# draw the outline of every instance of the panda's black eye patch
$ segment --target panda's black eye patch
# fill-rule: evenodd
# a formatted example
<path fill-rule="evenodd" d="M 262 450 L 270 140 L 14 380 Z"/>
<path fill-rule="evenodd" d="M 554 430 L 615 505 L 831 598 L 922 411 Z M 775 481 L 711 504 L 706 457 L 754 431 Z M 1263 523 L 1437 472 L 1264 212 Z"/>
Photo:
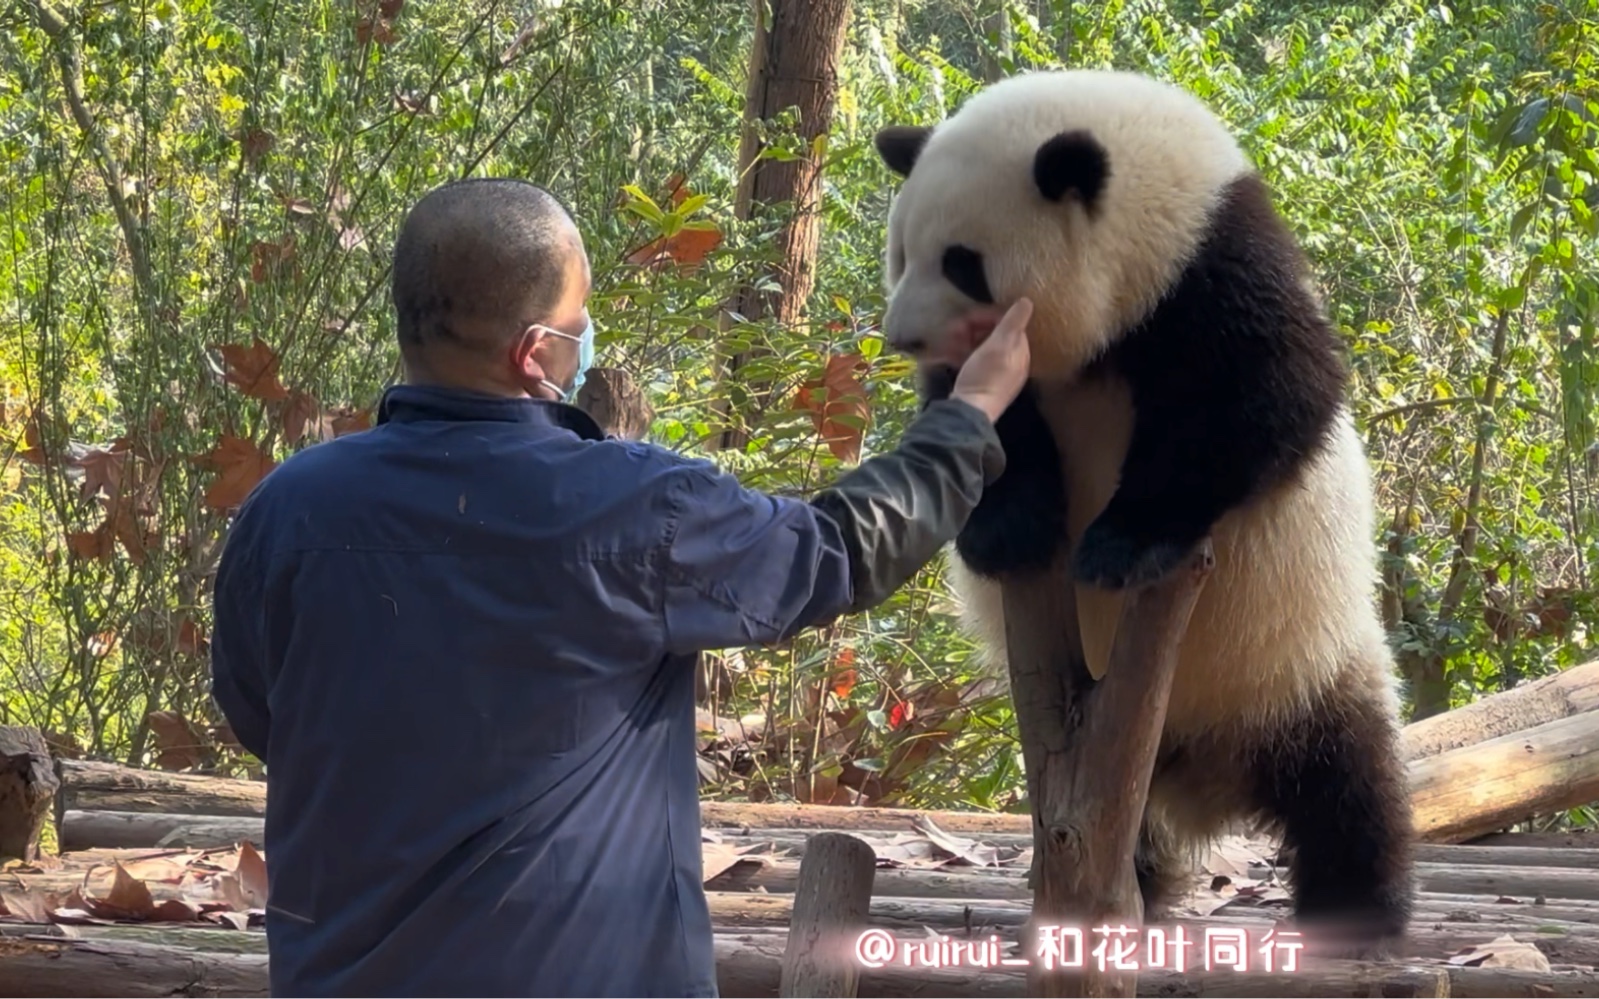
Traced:
<path fill-rule="evenodd" d="M 986 278 L 982 254 L 970 248 L 962 245 L 952 245 L 945 249 L 942 260 L 942 270 L 944 277 L 961 292 L 979 303 L 993 304 L 994 300 Z"/>

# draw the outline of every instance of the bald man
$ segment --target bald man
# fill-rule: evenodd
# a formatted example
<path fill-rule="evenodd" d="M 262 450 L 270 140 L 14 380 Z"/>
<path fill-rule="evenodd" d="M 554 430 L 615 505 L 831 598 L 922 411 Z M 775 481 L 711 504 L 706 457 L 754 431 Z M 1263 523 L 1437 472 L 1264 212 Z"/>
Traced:
<path fill-rule="evenodd" d="M 435 189 L 407 215 L 394 251 L 392 293 L 406 380 L 386 393 L 374 429 L 314 446 L 282 462 L 238 509 L 216 577 L 212 665 L 215 697 L 241 743 L 267 765 L 266 854 L 271 880 L 266 920 L 273 994 L 296 996 L 716 996 L 716 977 L 701 865 L 692 666 L 699 651 L 771 642 L 884 600 L 956 534 L 1005 460 L 991 424 L 1019 392 L 1027 373 L 1026 302 L 1005 316 L 975 315 L 958 337 L 965 362 L 951 397 L 926 407 L 894 451 L 870 459 L 809 502 L 753 493 L 711 465 L 646 444 L 606 438 L 570 400 L 592 356 L 589 266 L 576 225 L 548 193 L 522 181 L 473 179 Z"/>

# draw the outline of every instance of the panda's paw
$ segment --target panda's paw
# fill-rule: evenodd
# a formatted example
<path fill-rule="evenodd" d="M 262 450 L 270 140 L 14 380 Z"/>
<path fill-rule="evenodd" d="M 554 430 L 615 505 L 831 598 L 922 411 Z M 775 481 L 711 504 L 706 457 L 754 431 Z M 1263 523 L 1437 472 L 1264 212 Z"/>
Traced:
<path fill-rule="evenodd" d="M 1073 559 L 1074 576 L 1078 581 L 1104 589 L 1115 590 L 1138 588 L 1155 582 L 1180 566 L 1194 546 L 1162 539 L 1150 540 L 1138 539 L 1102 519 L 1091 523 L 1077 546 Z"/>

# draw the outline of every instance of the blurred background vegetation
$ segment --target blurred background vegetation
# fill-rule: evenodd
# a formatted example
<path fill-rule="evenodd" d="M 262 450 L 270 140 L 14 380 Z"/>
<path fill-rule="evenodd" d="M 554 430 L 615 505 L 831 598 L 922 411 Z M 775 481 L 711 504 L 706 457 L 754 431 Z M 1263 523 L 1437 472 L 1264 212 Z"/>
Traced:
<path fill-rule="evenodd" d="M 1592 0 L 1512 4 L 1012 0 L 360 0 L 14 0 L 0 16 L 0 724 L 39 725 L 60 752 L 173 768 L 258 773 L 219 723 L 207 691 L 208 594 L 230 510 L 265 472 L 295 450 L 369 425 L 374 402 L 398 373 L 387 287 L 388 250 L 405 207 L 436 184 L 465 175 L 520 175 L 553 188 L 580 218 L 594 266 L 600 365 L 628 371 L 649 394 L 652 441 L 713 457 L 754 486 L 802 494 L 895 439 L 914 407 L 907 363 L 883 350 L 881 253 L 891 179 L 869 145 L 882 124 L 937 122 L 989 79 L 1044 66 L 1140 69 L 1194 90 L 1236 128 L 1311 253 L 1357 367 L 1356 405 L 1379 479 L 1384 611 L 1417 718 L 1593 657 L 1599 543 L 1599 280 L 1592 263 L 1599 244 L 1599 15 Z M 706 657 L 702 687 L 707 795 L 936 807 L 1014 808 L 1023 785 L 1009 704 L 955 629 L 939 562 L 882 608 L 783 646 Z"/>

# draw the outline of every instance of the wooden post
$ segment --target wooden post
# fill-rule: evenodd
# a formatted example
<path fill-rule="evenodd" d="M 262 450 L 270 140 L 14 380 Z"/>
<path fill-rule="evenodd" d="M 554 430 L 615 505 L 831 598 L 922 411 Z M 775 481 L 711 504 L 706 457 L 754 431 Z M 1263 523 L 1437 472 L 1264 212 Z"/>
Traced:
<path fill-rule="evenodd" d="M 1034 832 L 1033 915 L 1025 940 L 1030 996 L 1133 996 L 1137 973 L 1098 968 L 1095 926 L 1141 928 L 1144 913 L 1134 870 L 1134 855 L 1182 636 L 1215 557 L 1207 539 L 1188 564 L 1153 584 L 1127 594 L 1106 674 L 1096 685 L 1087 672 L 1077 634 L 1064 623 L 1075 620 L 1075 592 L 1065 554 L 1047 574 L 1003 584 L 1011 683 L 1026 766 Z M 1060 627 L 1039 627 L 1039 622 L 1063 622 Z M 1143 950 L 1128 948 L 1135 961 Z M 1060 962 L 1044 959 L 1052 951 Z"/>
<path fill-rule="evenodd" d="M 861 967 L 854 955 L 855 937 L 867 928 L 876 864 L 875 850 L 863 840 L 845 833 L 825 832 L 809 837 L 798 875 L 787 944 L 783 958 L 779 993 L 780 997 L 826 997 L 854 999 Z"/>
<path fill-rule="evenodd" d="M 625 440 L 636 441 L 644 439 L 654 418 L 654 412 L 643 391 L 629 374 L 621 369 L 595 367 L 587 373 L 583 386 L 576 395 L 573 403 L 592 417 L 605 433 L 614 435 Z"/>
<path fill-rule="evenodd" d="M 37 859 L 44 822 L 51 813 L 51 803 L 59 785 L 45 739 L 37 728 L 23 726 L 0 726 L 0 858 Z"/>

